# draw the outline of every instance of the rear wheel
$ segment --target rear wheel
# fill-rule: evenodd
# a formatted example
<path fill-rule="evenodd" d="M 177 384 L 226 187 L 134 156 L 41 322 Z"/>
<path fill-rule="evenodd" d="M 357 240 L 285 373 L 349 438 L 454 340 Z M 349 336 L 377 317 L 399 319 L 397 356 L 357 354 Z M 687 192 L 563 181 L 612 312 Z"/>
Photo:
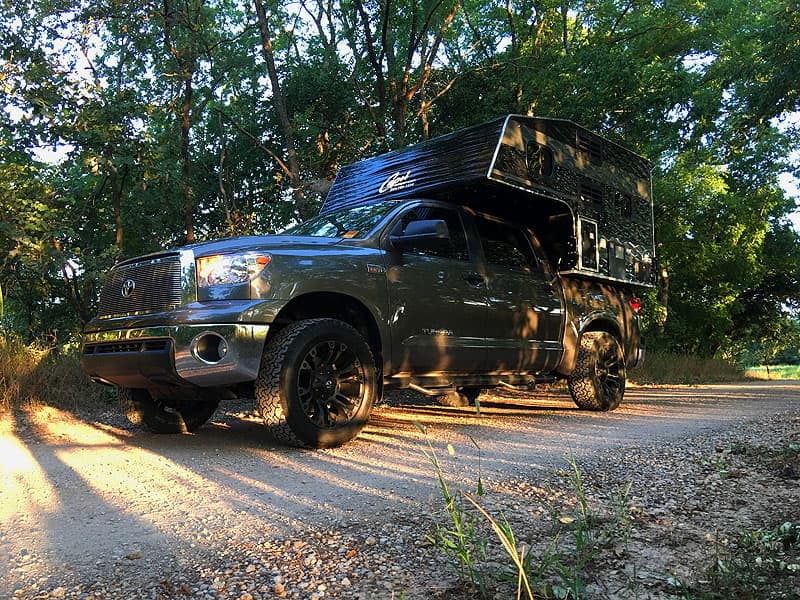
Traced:
<path fill-rule="evenodd" d="M 581 337 L 576 367 L 568 379 L 568 386 L 573 399 L 577 406 L 583 409 L 598 411 L 610 411 L 616 409 L 621 402 L 624 394 L 626 377 L 624 354 L 617 338 L 606 332 L 596 331 L 584 333 Z"/>
<path fill-rule="evenodd" d="M 194 431 L 207 422 L 213 415 L 219 404 L 219 400 L 209 397 L 203 397 L 196 399 L 171 400 L 156 398 L 147 389 L 140 389 L 118 388 L 118 398 L 123 412 L 131 423 L 142 429 L 157 433 L 185 433 Z"/>
<path fill-rule="evenodd" d="M 372 352 L 363 337 L 351 325 L 335 319 L 322 318 L 299 321 L 289 324 L 267 342 L 255 388 L 256 401 L 271 436 L 278 441 L 289 445 L 319 448 L 339 446 L 356 437 L 366 424 L 377 394 L 377 372 Z"/>

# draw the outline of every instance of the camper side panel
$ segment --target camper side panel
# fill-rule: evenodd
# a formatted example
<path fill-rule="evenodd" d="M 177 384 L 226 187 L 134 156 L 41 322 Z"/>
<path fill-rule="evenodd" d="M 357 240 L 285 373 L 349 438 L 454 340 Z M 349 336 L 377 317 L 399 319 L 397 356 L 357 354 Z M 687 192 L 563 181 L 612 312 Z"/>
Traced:
<path fill-rule="evenodd" d="M 361 161 L 340 169 L 322 208 L 321 213 L 344 207 L 356 206 L 374 201 L 418 197 L 438 198 L 457 188 L 473 183 L 486 181 L 488 170 L 496 150 L 505 118 L 447 135 L 403 149 Z"/>

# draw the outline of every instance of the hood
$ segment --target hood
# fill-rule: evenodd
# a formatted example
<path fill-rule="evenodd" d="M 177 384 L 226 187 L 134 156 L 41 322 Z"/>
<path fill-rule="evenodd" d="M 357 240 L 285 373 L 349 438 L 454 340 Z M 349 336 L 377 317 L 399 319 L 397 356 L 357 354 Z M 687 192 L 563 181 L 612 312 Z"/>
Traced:
<path fill-rule="evenodd" d="M 279 250 L 288 248 L 309 249 L 335 245 L 341 242 L 340 238 L 313 237 L 307 236 L 272 235 L 264 235 L 260 236 L 245 236 L 233 238 L 227 238 L 194 244 L 184 247 L 193 251 L 196 257 L 217 254 L 230 254 L 252 250 L 267 251 L 271 249 Z"/>
<path fill-rule="evenodd" d="M 231 254 L 250 251 L 263 251 L 291 249 L 319 251 L 323 247 L 330 247 L 335 246 L 342 242 L 341 238 L 281 235 L 261 235 L 259 236 L 245 236 L 219 239 L 201 242 L 137 257 L 133 257 L 120 262 L 115 266 L 138 262 L 144 259 L 153 259 L 175 254 L 184 250 L 191 250 L 196 258 L 216 254 Z"/>

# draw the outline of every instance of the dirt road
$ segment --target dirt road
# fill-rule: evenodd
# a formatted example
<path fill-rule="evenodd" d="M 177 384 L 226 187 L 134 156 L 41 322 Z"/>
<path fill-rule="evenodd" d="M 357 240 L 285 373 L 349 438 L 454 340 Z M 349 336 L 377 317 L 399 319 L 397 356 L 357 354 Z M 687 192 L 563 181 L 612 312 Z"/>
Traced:
<path fill-rule="evenodd" d="M 563 467 L 565 454 L 571 452 L 589 477 L 600 483 L 633 482 L 634 501 L 665 504 L 657 510 L 674 510 L 675 496 L 653 494 L 654 489 L 690 485 L 663 470 L 684 462 L 702 466 L 702 457 L 743 436 L 755 441 L 768 428 L 783 440 L 800 436 L 800 382 L 628 390 L 622 408 L 610 414 L 580 413 L 564 394 L 481 396 L 481 413 L 401 400 L 377 407 L 364 433 L 353 443 L 335 450 L 307 451 L 277 447 L 266 440 L 257 419 L 243 406 L 219 415 L 193 435 L 161 436 L 133 430 L 109 407 L 108 412 L 63 411 L 47 408 L 4 415 L 0 430 L 0 597 L 160 598 L 377 597 L 427 597 L 453 590 L 454 580 L 436 550 L 424 541 L 442 504 L 435 473 L 423 450 L 430 440 L 453 487 L 474 491 L 479 475 L 489 492 L 485 502 L 526 519 L 536 515 L 529 491 Z M 783 508 L 800 519 L 797 505 L 783 501 Z M 690 473 L 687 477 L 697 485 L 704 480 Z"/>

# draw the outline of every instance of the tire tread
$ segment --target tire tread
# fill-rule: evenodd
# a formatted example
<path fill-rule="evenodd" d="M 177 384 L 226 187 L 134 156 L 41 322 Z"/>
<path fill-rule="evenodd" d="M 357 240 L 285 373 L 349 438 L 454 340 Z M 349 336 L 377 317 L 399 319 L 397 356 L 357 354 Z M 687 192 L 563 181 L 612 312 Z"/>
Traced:
<path fill-rule="evenodd" d="M 604 331 L 592 331 L 584 333 L 581 337 L 576 365 L 574 370 L 568 379 L 568 387 L 573 400 L 578 407 L 584 410 L 597 411 L 611 411 L 618 407 L 622 398 L 622 393 L 616 398 L 611 400 L 604 398 L 597 388 L 595 377 L 595 368 L 598 348 L 609 341 L 618 345 L 617 339 Z M 622 375 L 624 387 L 624 360 Z"/>
<path fill-rule="evenodd" d="M 310 330 L 329 324 L 335 323 L 337 327 L 343 327 L 352 334 L 363 340 L 357 330 L 345 322 L 328 318 L 316 318 L 293 322 L 287 325 L 268 341 L 263 353 L 261 365 L 255 386 L 256 403 L 271 438 L 284 445 L 309 448 L 315 448 L 320 446 L 310 444 L 298 436 L 287 419 L 282 391 L 281 377 L 287 355 L 298 338 L 304 335 Z M 371 351 L 365 342 L 370 361 L 374 364 L 374 359 Z"/>

